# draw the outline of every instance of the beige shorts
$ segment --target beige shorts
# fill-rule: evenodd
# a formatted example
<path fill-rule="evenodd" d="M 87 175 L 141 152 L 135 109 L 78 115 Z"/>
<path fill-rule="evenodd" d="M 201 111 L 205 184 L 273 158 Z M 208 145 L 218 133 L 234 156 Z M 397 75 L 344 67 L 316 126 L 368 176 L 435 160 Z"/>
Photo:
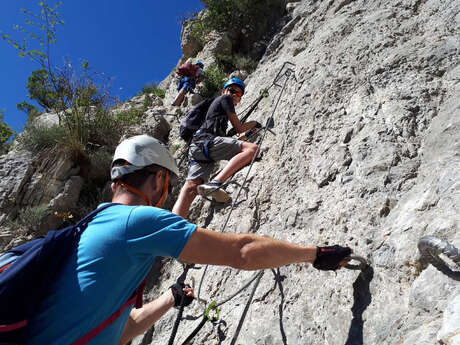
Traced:
<path fill-rule="evenodd" d="M 209 162 L 202 149 L 203 140 L 192 141 L 189 151 L 190 162 L 189 167 L 188 174 L 186 179 L 189 180 L 200 178 L 206 183 L 215 168 L 215 162 L 221 160 L 229 160 L 237 154 L 241 152 L 242 141 L 227 137 L 211 137 L 208 147 L 209 147 L 209 157 L 213 160 Z"/>

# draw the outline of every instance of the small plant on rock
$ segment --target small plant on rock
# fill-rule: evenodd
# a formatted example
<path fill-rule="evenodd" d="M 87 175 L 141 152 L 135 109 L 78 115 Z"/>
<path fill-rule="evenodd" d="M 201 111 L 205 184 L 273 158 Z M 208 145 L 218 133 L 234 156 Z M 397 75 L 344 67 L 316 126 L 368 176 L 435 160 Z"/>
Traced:
<path fill-rule="evenodd" d="M 142 87 L 142 94 L 149 95 L 149 94 L 153 94 L 158 97 L 163 98 L 165 97 L 166 91 L 160 88 L 157 83 L 153 82 L 154 83 L 147 84 Z"/>
<path fill-rule="evenodd" d="M 200 92 L 201 96 L 205 98 L 209 98 L 213 97 L 221 91 L 225 82 L 226 78 L 226 74 L 219 68 L 217 64 L 211 64 L 208 69 L 204 72 L 204 76 L 201 87 Z"/>

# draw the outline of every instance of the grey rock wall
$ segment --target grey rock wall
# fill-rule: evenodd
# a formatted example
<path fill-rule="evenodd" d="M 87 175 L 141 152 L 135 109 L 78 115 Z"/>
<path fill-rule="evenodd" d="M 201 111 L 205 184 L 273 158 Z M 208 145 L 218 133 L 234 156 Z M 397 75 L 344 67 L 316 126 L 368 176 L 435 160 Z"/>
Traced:
<path fill-rule="evenodd" d="M 365 257 L 372 266 L 363 271 L 318 272 L 309 265 L 298 264 L 264 272 L 237 339 L 233 341 L 252 286 L 221 306 L 219 322 L 205 324 L 193 344 L 315 344 L 342 345 L 367 344 L 409 345 L 460 344 L 460 283 L 419 260 L 417 241 L 425 235 L 436 235 L 460 247 L 459 221 L 460 185 L 460 65 L 460 0 L 318 1 L 287 1 L 285 23 L 269 43 L 256 71 L 246 78 L 247 91 L 237 111 L 244 109 L 259 96 L 260 89 L 269 87 L 270 96 L 262 101 L 251 118 L 263 123 L 273 114 L 275 135 L 267 133 L 261 146 L 262 160 L 236 174 L 235 180 L 241 184 L 248 173 L 248 188 L 242 192 L 233 211 L 197 198 L 188 217 L 201 226 L 225 232 L 250 232 L 304 244 L 325 245 L 337 243 L 353 247 L 356 253 Z M 16 150 L 0 157 L 0 222 L 14 217 L 25 207 L 47 205 L 50 210 L 46 230 L 51 228 L 54 209 L 66 210 L 77 202 L 83 183 L 80 168 L 59 154 L 41 158 Z M 127 135 L 147 133 L 163 138 L 172 127 L 169 143 L 178 147 L 176 116 L 182 112 L 169 106 L 176 94 L 173 71 L 160 85 L 168 90 L 164 102 L 158 99 L 146 113 L 145 123 L 130 130 Z M 255 273 L 209 266 L 203 280 L 199 296 L 206 301 L 221 301 L 242 287 Z M 146 300 L 152 299 L 168 288 L 183 270 L 177 261 L 168 260 L 155 266 Z M 182 33 L 184 59 L 199 58 L 209 65 L 216 49 L 231 49 L 226 35 L 215 36 L 203 49 L 189 40 L 186 28 Z M 133 344 L 166 344 L 177 313 L 170 311 L 153 329 L 135 340 Z M 196 302 L 186 312 L 175 342 L 180 343 L 199 323 L 204 305 Z M 296 65 L 288 79 L 283 73 L 278 86 L 270 86 L 286 60 Z M 188 280 L 198 289 L 205 267 L 189 272 Z M 0 230 L 0 246 L 10 245 L 14 235 Z M 126 107 L 142 108 L 144 100 L 136 96 Z M 227 188 L 235 200 L 240 188 L 232 184 Z M 230 215 L 227 227 L 222 227 Z"/>
<path fill-rule="evenodd" d="M 225 232 L 250 232 L 304 244 L 346 244 L 368 259 L 372 266 L 364 271 L 319 272 L 308 265 L 292 265 L 280 268 L 278 276 L 269 270 L 264 273 L 237 340 L 232 342 L 252 286 L 222 306 L 218 324 L 207 323 L 196 338 L 194 344 L 321 344 L 339 345 L 366 344 L 411 345 L 460 344 L 459 302 L 460 284 L 429 265 L 420 264 L 417 243 L 423 235 L 436 235 L 460 247 L 459 221 L 460 187 L 460 72 L 460 1 L 356 1 L 289 1 L 288 10 L 291 15 L 286 24 L 272 40 L 256 71 L 247 78 L 247 92 L 239 109 L 243 109 L 258 97 L 260 88 L 269 86 L 285 61 L 295 63 L 295 79 L 289 79 L 274 115 L 276 137 L 268 133 L 262 145 L 263 160 L 255 163 L 248 177 L 248 191 L 241 194 L 240 202 L 232 213 Z M 254 274 L 226 268 L 209 267 L 199 296 L 204 299 L 220 301 L 240 288 Z M 198 198 L 189 216 L 200 225 L 220 231 L 230 212 L 229 208 L 219 209 Z M 135 340 L 136 344 L 166 344 L 177 314 L 171 312 L 155 325 L 155 331 Z M 186 311 L 176 339 L 178 344 L 198 325 L 203 306 L 197 303 Z M 264 124 L 275 108 L 281 87 L 271 87 L 269 98 L 262 101 L 252 118 Z M 152 298 L 168 287 L 183 269 L 176 261 L 164 265 L 162 279 L 147 297 Z M 189 272 L 189 279 L 198 288 L 203 268 Z M 241 184 L 247 172 L 245 168 L 235 179 Z M 239 188 L 231 186 L 227 189 L 236 197 Z"/>

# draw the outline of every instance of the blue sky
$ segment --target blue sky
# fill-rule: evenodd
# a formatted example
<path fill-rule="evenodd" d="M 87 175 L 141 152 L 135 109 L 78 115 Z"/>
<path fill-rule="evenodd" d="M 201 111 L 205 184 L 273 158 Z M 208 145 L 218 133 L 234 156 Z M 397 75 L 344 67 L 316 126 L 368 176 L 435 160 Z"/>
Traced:
<path fill-rule="evenodd" d="M 142 86 L 151 82 L 160 82 L 170 73 L 181 56 L 180 43 L 181 18 L 185 15 L 203 9 L 200 0 L 179 0 L 169 1 L 147 0 L 64 0 L 59 11 L 66 24 L 58 27 L 57 43 L 52 46 L 52 57 L 56 65 L 62 65 L 67 57 L 76 65 L 87 59 L 92 69 L 113 78 L 112 91 L 122 100 L 132 97 L 141 90 Z M 40 67 L 28 59 L 18 57 L 16 50 L 5 41 L 0 40 L 0 108 L 5 110 L 4 121 L 16 131 L 21 131 L 26 120 L 26 115 L 16 109 L 16 104 L 28 99 L 25 87 L 29 74 Z M 20 7 L 37 12 L 39 0 L 5 0 L 0 2 L 0 30 L 5 33 L 14 33 L 11 27 L 15 24 L 23 25 L 25 17 L 20 11 Z"/>

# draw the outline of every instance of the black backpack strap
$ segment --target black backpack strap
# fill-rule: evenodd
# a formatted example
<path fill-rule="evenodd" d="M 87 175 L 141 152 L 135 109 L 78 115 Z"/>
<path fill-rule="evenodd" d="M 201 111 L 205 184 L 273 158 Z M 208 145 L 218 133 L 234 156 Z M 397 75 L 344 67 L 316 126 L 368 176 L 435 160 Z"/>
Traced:
<path fill-rule="evenodd" d="M 109 203 L 107 204 L 102 206 L 94 210 L 86 216 L 75 225 L 75 227 L 79 233 L 83 232 L 87 226 L 98 213 L 112 206 L 118 205 L 122 205 L 119 203 Z"/>

